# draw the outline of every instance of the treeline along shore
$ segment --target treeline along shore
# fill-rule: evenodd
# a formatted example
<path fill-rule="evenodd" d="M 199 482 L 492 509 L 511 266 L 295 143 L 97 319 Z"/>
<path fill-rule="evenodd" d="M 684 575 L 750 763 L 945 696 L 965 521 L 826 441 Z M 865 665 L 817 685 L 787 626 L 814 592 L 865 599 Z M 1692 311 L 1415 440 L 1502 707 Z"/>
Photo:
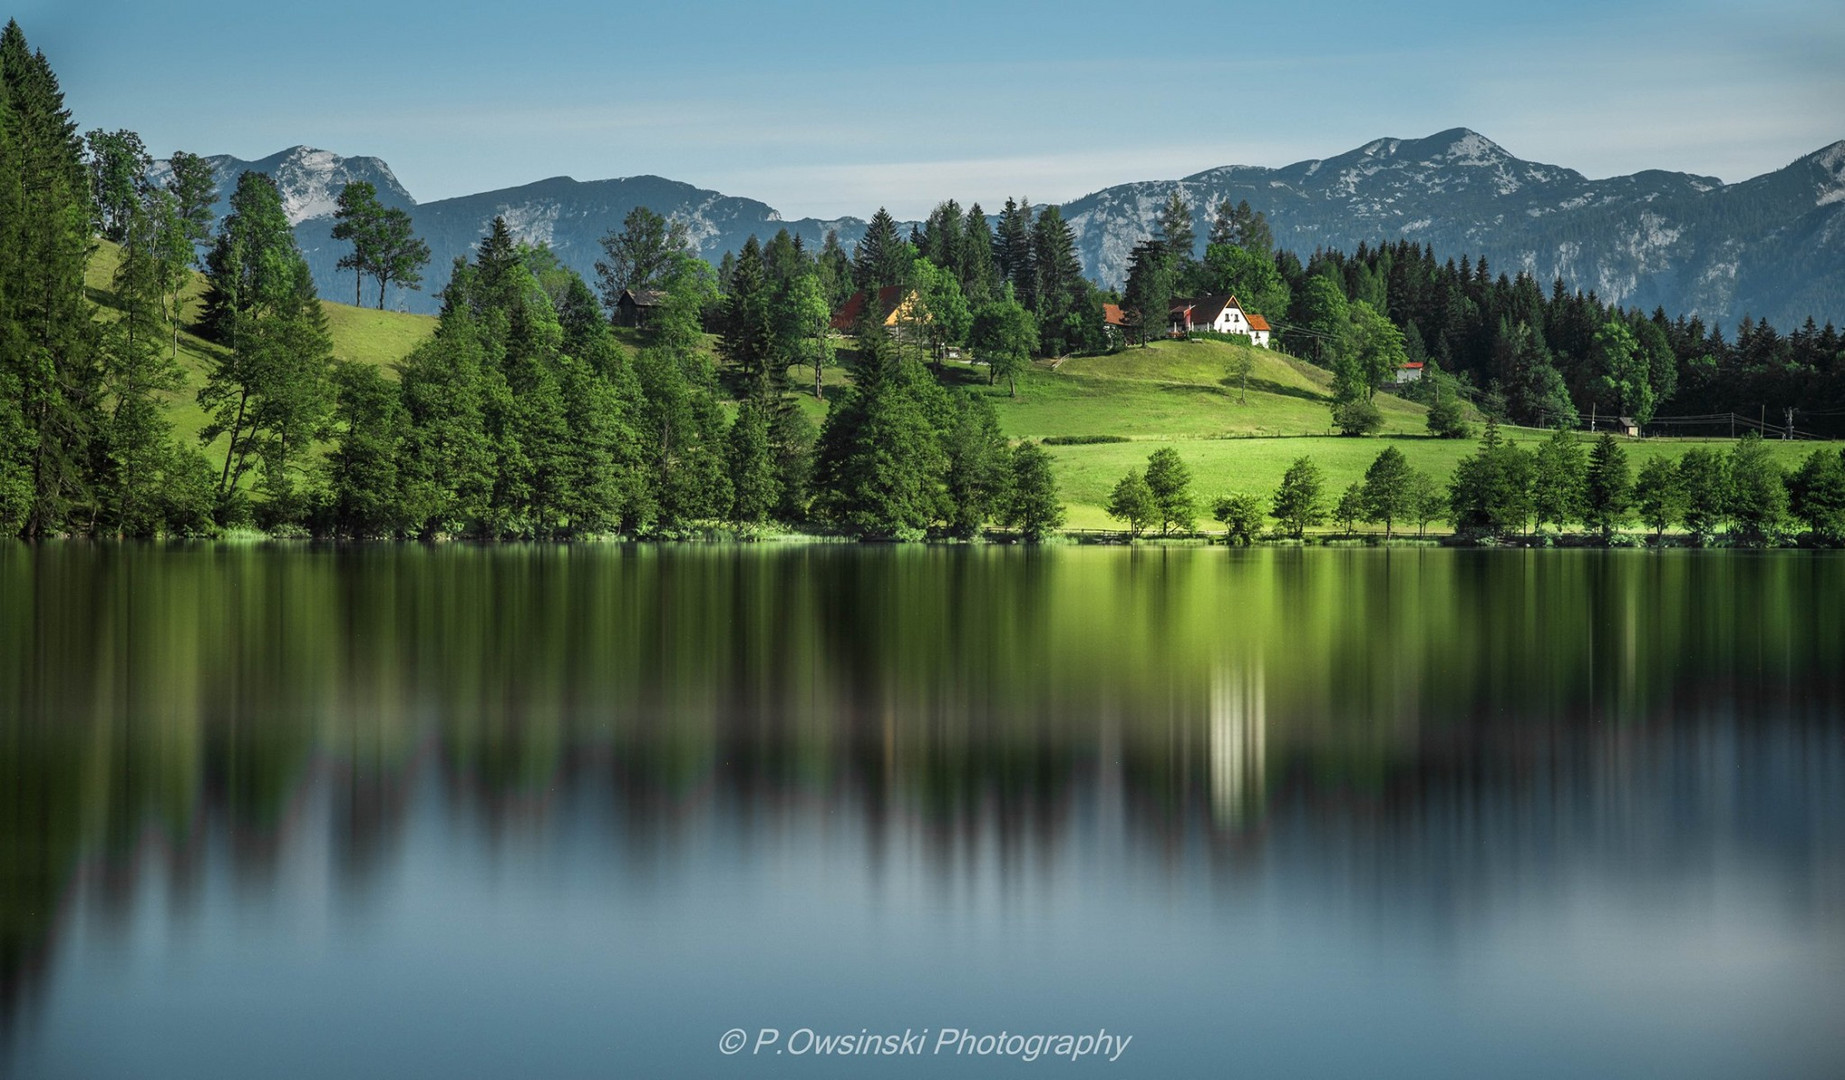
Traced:
<path fill-rule="evenodd" d="M 435 320 L 322 302 L 270 177 L 246 171 L 215 221 L 216 180 L 201 157 L 174 152 L 160 174 L 134 132 L 77 129 L 49 63 L 10 22 L 0 45 L 0 530 L 21 536 L 535 540 L 815 537 L 1038 541 L 1105 530 L 1120 539 L 1190 536 L 1208 514 L 1229 542 L 1441 535 L 1459 541 L 1836 545 L 1845 539 L 1845 450 L 1801 443 L 1791 411 L 1777 439 L 1669 442 L 1578 430 L 1613 415 L 1635 432 L 1666 421 L 1669 401 L 1733 414 L 1748 398 L 1798 394 L 1819 427 L 1845 384 L 1845 345 L 1830 324 L 1785 336 L 1746 320 L 1734 346 L 1697 321 L 1623 311 L 1556 284 L 1551 291 L 1404 244 L 1299 257 L 1273 249 L 1265 219 L 1246 205 L 1220 207 L 1199 259 L 1188 207 L 1175 195 L 1117 293 L 1084 279 L 1059 208 L 1010 199 L 995 220 L 947 200 L 905 239 L 882 209 L 850 254 L 832 237 L 816 252 L 783 232 L 709 265 L 693 255 L 682 225 L 640 207 L 607 234 L 594 285 L 495 218 L 470 257 L 449 267 Z M 420 288 L 429 256 L 409 217 L 355 183 L 341 193 L 335 230 L 361 302 L 368 284 Z M 1227 296 L 1274 321 L 1275 339 L 1191 332 L 1188 296 Z"/>

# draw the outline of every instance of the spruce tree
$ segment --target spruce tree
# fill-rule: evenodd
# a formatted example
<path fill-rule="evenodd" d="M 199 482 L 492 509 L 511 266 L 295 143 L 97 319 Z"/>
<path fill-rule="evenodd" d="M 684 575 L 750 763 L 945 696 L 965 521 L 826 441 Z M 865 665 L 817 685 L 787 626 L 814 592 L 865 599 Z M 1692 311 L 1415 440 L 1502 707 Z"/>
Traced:
<path fill-rule="evenodd" d="M 98 335 L 83 286 L 93 212 L 81 145 L 57 80 L 43 54 L 31 51 L 16 21 L 10 21 L 0 36 L 0 376 L 19 419 L 0 419 L 9 446 L 0 447 L 0 486 L 17 492 L 23 484 L 31 490 L 23 508 L 6 511 L 22 535 L 37 537 L 87 525 L 92 441 L 102 422 L 100 372 L 96 359 Z"/>
<path fill-rule="evenodd" d="M 854 252 L 852 265 L 855 288 L 867 291 L 867 304 L 874 303 L 876 291 L 884 287 L 905 284 L 913 260 L 910 245 L 899 236 L 894 219 L 885 208 L 880 207 L 868 224 L 866 232 Z"/>
<path fill-rule="evenodd" d="M 1625 453 L 1611 434 L 1605 433 L 1598 438 L 1591 451 L 1584 481 L 1582 521 L 1599 532 L 1604 543 L 1610 540 L 1616 528 L 1628 519 L 1632 493 L 1632 481 Z"/>
<path fill-rule="evenodd" d="M 727 439 L 727 464 L 732 486 L 732 500 L 728 515 L 730 522 L 747 529 L 761 526 L 778 503 L 777 478 L 771 451 L 768 428 L 761 405 L 755 401 L 746 401 L 740 408 Z"/>
<path fill-rule="evenodd" d="M 137 537 L 155 536 L 164 526 L 160 493 L 177 450 L 173 444 L 173 424 L 166 416 L 166 396 L 182 388 L 185 374 L 167 348 L 167 279 L 160 249 L 162 192 L 152 197 L 132 203 L 120 228 L 123 245 L 113 285 L 120 318 L 106 327 L 102 352 L 107 419 L 102 431 L 102 473 L 99 477 L 99 531 Z"/>
<path fill-rule="evenodd" d="M 1008 198 L 996 229 L 992 246 L 993 260 L 1000 284 L 1010 284 L 1018 301 L 1028 311 L 1036 312 L 1037 308 L 1035 291 L 1037 280 L 1032 251 L 1031 232 L 1034 221 L 1029 201 Z"/>
<path fill-rule="evenodd" d="M 1157 235 L 1169 257 L 1174 260 L 1174 271 L 1178 271 L 1195 256 L 1195 235 L 1192 219 L 1192 211 L 1181 190 L 1175 189 L 1158 215 L 1158 231 Z"/>
<path fill-rule="evenodd" d="M 969 209 L 963 224 L 963 239 L 960 250 L 961 260 L 957 269 L 963 293 L 971 308 L 977 309 L 999 292 L 998 272 L 995 267 L 993 249 L 995 242 L 994 234 L 980 205 L 976 203 Z"/>

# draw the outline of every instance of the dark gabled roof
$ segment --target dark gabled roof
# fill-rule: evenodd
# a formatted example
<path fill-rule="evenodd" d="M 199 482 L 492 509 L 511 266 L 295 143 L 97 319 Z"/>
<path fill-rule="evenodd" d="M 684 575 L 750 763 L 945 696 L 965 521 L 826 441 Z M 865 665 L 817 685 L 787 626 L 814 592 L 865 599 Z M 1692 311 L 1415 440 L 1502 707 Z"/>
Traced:
<path fill-rule="evenodd" d="M 625 300 L 638 307 L 646 308 L 657 307 L 665 301 L 666 293 L 661 290 L 624 290 L 617 303 Z"/>

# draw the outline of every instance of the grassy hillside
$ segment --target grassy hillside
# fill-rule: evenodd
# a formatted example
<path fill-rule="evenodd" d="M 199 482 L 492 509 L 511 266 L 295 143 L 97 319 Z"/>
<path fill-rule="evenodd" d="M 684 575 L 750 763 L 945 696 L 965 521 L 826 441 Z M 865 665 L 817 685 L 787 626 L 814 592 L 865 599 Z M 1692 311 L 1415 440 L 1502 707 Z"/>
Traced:
<path fill-rule="evenodd" d="M 1116 435 L 1140 438 L 1204 438 L 1330 434 L 1331 374 L 1279 352 L 1213 340 L 1169 341 L 1104 356 L 1071 358 L 1052 371 L 1040 366 L 1022 385 L 1019 399 L 995 398 L 1004 428 L 1014 437 L 1039 439 L 1050 436 Z M 1412 403 L 1380 395 L 1386 433 L 1425 431 L 1425 409 Z M 1229 361 L 1238 353 L 1248 353 L 1254 361 L 1245 396 L 1228 376 Z"/>
<path fill-rule="evenodd" d="M 1173 341 L 1105 356 L 1070 359 L 1054 370 L 1040 364 L 1021 382 L 1018 400 L 1006 395 L 1003 387 L 989 390 L 1007 434 L 1020 438 L 1093 435 L 1125 437 L 1127 442 L 1050 446 L 1072 528 L 1119 528 L 1103 508 L 1114 485 L 1130 468 L 1144 468 L 1147 456 L 1161 445 L 1173 445 L 1190 468 L 1208 525 L 1208 499 L 1235 490 L 1267 496 L 1294 459 L 1309 454 L 1321 468 L 1332 496 L 1359 478 L 1385 445 L 1396 445 L 1414 466 L 1444 482 L 1460 459 L 1475 452 L 1477 440 L 1440 440 L 1427 435 L 1424 407 L 1385 394 L 1377 398 L 1386 426 L 1378 436 L 1351 439 L 1332 434 L 1330 373 L 1278 352 L 1216 341 Z M 1727 452 L 1730 440 L 1623 440 L 1632 470 L 1656 455 L 1675 459 L 1700 443 Z M 1250 349 L 1255 361 L 1245 405 L 1226 376 L 1228 360 L 1238 349 Z M 1770 453 L 1785 467 L 1792 469 L 1820 443 L 1770 441 Z M 1548 432 L 1506 428 L 1508 439 L 1533 450 Z M 984 384 L 984 369 L 950 365 L 965 382 Z"/>
<path fill-rule="evenodd" d="M 433 333 L 437 322 L 434 317 L 368 309 L 322 300 L 322 308 L 326 315 L 336 357 L 387 367 L 401 359 Z M 171 397 L 170 415 L 183 439 L 194 439 L 207 419 L 196 403 L 197 390 L 202 386 L 219 347 L 193 334 L 181 331 L 178 357 L 189 381 L 185 387 Z M 121 256 L 118 246 L 102 240 L 87 268 L 86 282 L 91 300 L 101 306 L 101 318 L 113 318 L 116 307 L 112 283 Z M 198 316 L 206 285 L 204 276 L 195 272 L 185 293 L 182 310 L 188 323 Z M 223 454 L 221 441 L 216 452 Z"/>

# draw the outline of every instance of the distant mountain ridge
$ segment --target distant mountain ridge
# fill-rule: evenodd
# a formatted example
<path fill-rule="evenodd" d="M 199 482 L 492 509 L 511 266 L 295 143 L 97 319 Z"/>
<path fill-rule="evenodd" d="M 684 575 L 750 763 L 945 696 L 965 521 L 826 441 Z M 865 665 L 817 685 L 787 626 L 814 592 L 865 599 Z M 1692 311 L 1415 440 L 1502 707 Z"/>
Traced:
<path fill-rule="evenodd" d="M 1379 139 L 1337 156 L 1273 168 L 1230 164 L 1183 178 L 1114 185 L 1063 204 L 1087 273 L 1107 286 L 1121 283 L 1131 247 L 1151 232 L 1158 210 L 1176 189 L 1193 205 L 1201 245 L 1218 202 L 1245 200 L 1268 215 L 1278 245 L 1301 253 L 1405 238 L 1432 246 L 1438 257 L 1485 256 L 1494 273 L 1527 271 L 1546 284 L 1557 277 L 1610 301 L 1732 324 L 1745 313 L 1768 318 L 1785 331 L 1809 317 L 1845 323 L 1845 140 L 1820 149 L 1775 172 L 1734 184 L 1684 173 L 1652 171 L 1594 181 L 1569 168 L 1521 160 L 1477 132 L 1460 127 L 1421 139 Z M 832 228 L 851 246 L 866 228 L 861 218 L 787 220 L 765 203 L 655 176 L 589 181 L 555 177 L 523 186 L 418 204 L 382 160 L 296 147 L 257 161 L 212 157 L 225 200 L 244 168 L 273 175 L 324 296 L 343 298 L 353 287 L 352 276 L 334 268 L 344 246 L 329 237 L 334 202 L 343 183 L 368 179 L 386 204 L 407 208 L 433 253 L 423 292 L 392 290 L 388 306 L 432 312 L 454 257 L 468 255 L 495 215 L 504 216 L 518 239 L 548 243 L 564 262 L 592 280 L 601 237 L 639 204 L 685 222 L 701 256 L 714 262 L 755 234 L 766 239 L 780 227 L 816 246 Z"/>

